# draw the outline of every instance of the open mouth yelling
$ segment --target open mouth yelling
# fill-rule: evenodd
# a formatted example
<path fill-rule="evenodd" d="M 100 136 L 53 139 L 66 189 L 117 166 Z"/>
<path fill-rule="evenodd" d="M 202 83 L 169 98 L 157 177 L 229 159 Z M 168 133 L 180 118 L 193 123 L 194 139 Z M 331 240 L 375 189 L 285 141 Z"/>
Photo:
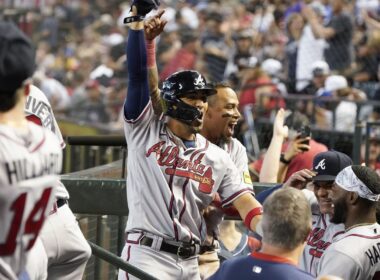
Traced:
<path fill-rule="evenodd" d="M 228 123 L 228 130 L 229 134 L 233 135 L 234 133 L 235 128 L 237 124 L 236 122 L 230 122 L 232 123 Z"/>

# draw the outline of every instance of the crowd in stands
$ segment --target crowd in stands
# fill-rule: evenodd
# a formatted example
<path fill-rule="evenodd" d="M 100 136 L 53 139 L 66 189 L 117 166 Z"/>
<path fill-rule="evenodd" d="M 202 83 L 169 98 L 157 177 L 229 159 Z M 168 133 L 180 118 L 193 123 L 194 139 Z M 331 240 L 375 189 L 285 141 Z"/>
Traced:
<path fill-rule="evenodd" d="M 227 81 L 238 93 L 239 109 L 243 116 L 247 107 L 255 119 L 263 117 L 275 122 L 274 114 L 280 107 L 297 111 L 286 118 L 285 124 L 290 129 L 286 134 L 274 123 L 272 140 L 267 151 L 250 163 L 250 170 L 259 182 L 292 184 L 292 176 L 303 170 L 317 168 L 316 156 L 332 148 L 315 140 L 310 132 L 300 137 L 303 130 L 309 127 L 353 133 L 357 121 L 380 121 L 380 3 L 376 1 L 354 1 L 336 0 L 331 2 L 323 0 L 296 1 L 256 0 L 245 1 L 201 0 L 172 1 L 167 0 L 162 3 L 168 24 L 157 42 L 157 63 L 161 81 L 177 70 L 192 69 L 200 70 L 210 81 Z M 125 40 L 128 29 L 121 23 L 130 10 L 129 4 L 118 0 L 102 1 L 51 0 L 39 5 L 33 3 L 13 7 L 5 5 L 0 14 L 0 19 L 10 19 L 18 22 L 23 29 L 33 40 L 37 47 L 37 69 L 32 82 L 44 92 L 57 116 L 90 124 L 104 124 L 121 130 L 122 109 L 127 87 L 127 75 L 125 49 Z M 234 222 L 225 222 L 221 227 L 221 235 L 234 238 L 219 241 L 223 251 L 227 257 L 246 254 L 250 251 L 260 249 L 261 243 L 237 229 Z M 380 173 L 380 134 L 372 131 L 369 141 L 369 166 Z M 280 157 L 278 169 L 273 168 L 273 157 Z M 243 124 L 237 133 L 242 133 L 248 128 Z M 363 159 L 365 154 L 364 144 L 361 152 Z"/>
<path fill-rule="evenodd" d="M 294 1 L 255 0 L 245 1 L 200 0 L 168 1 L 161 3 L 166 10 L 164 17 L 169 21 L 157 44 L 157 61 L 161 81 L 176 70 L 193 69 L 201 71 L 211 81 L 228 81 L 239 94 L 240 108 L 253 103 L 255 115 L 269 116 L 272 109 L 287 106 L 299 109 L 310 116 L 314 114 L 317 127 L 347 131 L 352 131 L 356 118 L 356 105 L 350 101 L 380 100 L 380 93 L 378 89 L 380 46 L 380 32 L 378 28 L 380 15 L 380 4 L 376 1 L 353 1 L 337 0 L 331 4 L 324 0 Z M 125 36 L 128 31 L 122 24 L 122 20 L 129 11 L 129 4 L 118 0 L 104 2 L 98 1 L 53 0 L 49 1 L 26 1 L 14 3 L 14 8 L 4 2 L 1 17 L 5 19 L 14 19 L 32 38 L 37 46 L 37 73 L 34 81 L 46 94 L 55 111 L 64 117 L 96 124 L 118 123 L 126 86 L 125 47 Z M 338 102 L 324 102 L 314 100 L 315 107 L 307 103 L 293 103 L 286 97 L 294 94 L 320 99 L 349 100 Z M 378 118 L 377 107 L 371 116 L 372 109 L 360 110 L 360 119 Z"/>

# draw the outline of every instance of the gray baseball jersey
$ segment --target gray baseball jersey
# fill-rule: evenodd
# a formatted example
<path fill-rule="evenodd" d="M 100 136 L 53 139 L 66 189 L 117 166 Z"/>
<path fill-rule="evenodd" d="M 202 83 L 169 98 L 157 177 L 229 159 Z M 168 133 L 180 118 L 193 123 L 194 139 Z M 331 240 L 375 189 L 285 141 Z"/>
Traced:
<path fill-rule="evenodd" d="M 380 226 L 377 222 L 371 225 L 365 225 L 356 227 L 349 230 L 343 234 L 337 237 L 323 255 L 319 263 L 318 270 L 318 276 L 327 275 L 334 275 L 346 279 L 365 280 L 380 279 Z"/>
<path fill-rule="evenodd" d="M 219 144 L 220 149 L 221 148 L 228 153 L 230 157 L 237 169 L 241 177 L 241 180 L 244 185 L 248 188 L 252 188 L 252 183 L 249 171 L 248 164 L 248 159 L 246 151 L 246 148 L 242 145 L 240 141 L 235 138 L 230 138 L 232 139 L 228 142 L 223 142 Z"/>
<path fill-rule="evenodd" d="M 54 133 L 57 137 L 60 143 L 62 149 L 64 149 L 66 144 L 65 143 L 49 102 L 45 95 L 40 89 L 33 85 L 31 85 L 29 94 L 26 101 L 25 108 L 25 113 L 27 118 L 48 129 Z M 58 179 L 56 186 L 56 197 L 64 199 L 69 199 L 69 194 L 64 185 Z"/>
<path fill-rule="evenodd" d="M 300 260 L 300 268 L 316 277 L 317 272 L 317 268 L 320 261 L 321 257 L 327 248 L 331 245 L 333 238 L 339 235 L 344 233 L 344 224 L 334 224 L 329 221 L 330 218 L 329 215 L 321 214 L 317 214 L 313 213 L 312 218 L 312 229 L 307 239 L 305 247 Z"/>
<path fill-rule="evenodd" d="M 56 174 L 60 173 L 62 165 L 62 152 L 56 136 L 49 131 L 31 122 L 28 122 L 28 132 L 20 132 L 8 126 L 0 125 L 0 188 L 7 186 L 18 186 L 35 179 L 43 181 L 46 176 Z M 51 200 L 45 197 L 48 195 L 39 193 L 40 197 L 38 199 L 38 190 L 43 190 L 44 183 L 39 184 L 35 182 L 36 190 L 37 194 L 29 197 L 36 198 L 33 200 L 25 199 L 25 212 L 21 211 L 23 199 L 21 195 L 13 201 L 7 200 L 11 205 L 7 209 L 10 211 L 17 211 L 19 214 L 18 218 L 28 217 L 26 214 L 30 200 L 32 205 L 31 207 L 40 213 L 39 219 L 35 218 L 36 213 L 28 215 L 34 220 L 42 221 L 38 227 L 27 222 L 29 219 L 25 223 L 29 225 L 27 232 L 36 237 L 41 227 L 45 211 L 50 211 L 46 205 Z M 11 264 L 12 269 L 19 273 L 25 262 L 25 254 L 20 253 L 16 254 L 10 250 L 6 262 Z M 6 242 L 5 235 L 5 231 L 12 229 L 12 224 L 18 224 L 13 220 L 18 216 L 14 215 L 13 219 L 9 217 L 1 228 L 3 235 L 0 240 L 0 245 Z M 16 236 L 19 232 L 13 229 L 11 236 Z M 57 181 L 59 177 L 53 176 L 54 180 Z M 48 185 L 53 186 L 53 184 L 49 181 Z M 23 247 L 22 250 L 30 250 L 27 248 Z M 43 187 L 37 188 L 41 185 Z"/>
<path fill-rule="evenodd" d="M 196 134 L 196 148 L 186 148 L 181 140 L 170 131 L 163 120 L 159 119 L 154 113 L 150 101 L 139 117 L 133 122 L 125 121 L 125 133 L 128 146 L 128 157 L 127 196 L 130 213 L 128 219 L 126 231 L 130 232 L 137 231 L 146 231 L 165 238 L 171 238 L 181 241 L 198 241 L 203 242 L 206 236 L 206 227 L 201 213 L 211 202 L 215 193 L 219 193 L 223 206 L 229 205 L 237 198 L 243 194 L 252 192 L 252 188 L 248 188 L 244 185 L 234 164 L 227 153 L 211 143 L 202 136 Z"/>

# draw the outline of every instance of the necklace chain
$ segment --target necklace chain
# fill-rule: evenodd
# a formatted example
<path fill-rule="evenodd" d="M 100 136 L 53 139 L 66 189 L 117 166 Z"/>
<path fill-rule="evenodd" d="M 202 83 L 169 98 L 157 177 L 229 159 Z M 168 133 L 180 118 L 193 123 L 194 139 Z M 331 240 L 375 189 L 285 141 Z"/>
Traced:
<path fill-rule="evenodd" d="M 347 232 L 352 229 L 358 227 L 367 225 L 371 225 L 374 223 L 359 223 L 361 224 L 357 224 L 350 227 L 345 230 Z"/>

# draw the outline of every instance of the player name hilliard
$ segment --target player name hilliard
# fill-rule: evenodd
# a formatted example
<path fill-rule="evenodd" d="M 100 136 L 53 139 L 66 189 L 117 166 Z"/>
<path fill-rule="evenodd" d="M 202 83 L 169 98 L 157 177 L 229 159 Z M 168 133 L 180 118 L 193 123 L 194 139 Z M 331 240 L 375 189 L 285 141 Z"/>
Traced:
<path fill-rule="evenodd" d="M 45 155 L 40 158 L 38 164 L 37 164 L 29 159 L 25 159 L 25 158 L 17 160 L 2 163 L 5 165 L 5 170 L 8 180 L 8 184 L 14 184 L 21 181 L 30 179 L 46 175 L 55 174 L 59 174 L 61 171 L 61 163 L 59 160 L 59 155 L 55 153 L 52 153 Z"/>
<path fill-rule="evenodd" d="M 25 108 L 26 112 L 30 113 L 40 118 L 41 122 L 44 127 L 50 127 L 53 121 L 50 106 L 47 105 L 47 104 L 40 100 L 38 100 L 32 96 L 28 95 Z"/>
<path fill-rule="evenodd" d="M 372 246 L 372 248 L 368 249 L 365 253 L 368 258 L 369 258 L 371 265 L 372 266 L 379 262 L 380 258 L 380 242 L 379 242 L 375 245 L 377 246 Z"/>

